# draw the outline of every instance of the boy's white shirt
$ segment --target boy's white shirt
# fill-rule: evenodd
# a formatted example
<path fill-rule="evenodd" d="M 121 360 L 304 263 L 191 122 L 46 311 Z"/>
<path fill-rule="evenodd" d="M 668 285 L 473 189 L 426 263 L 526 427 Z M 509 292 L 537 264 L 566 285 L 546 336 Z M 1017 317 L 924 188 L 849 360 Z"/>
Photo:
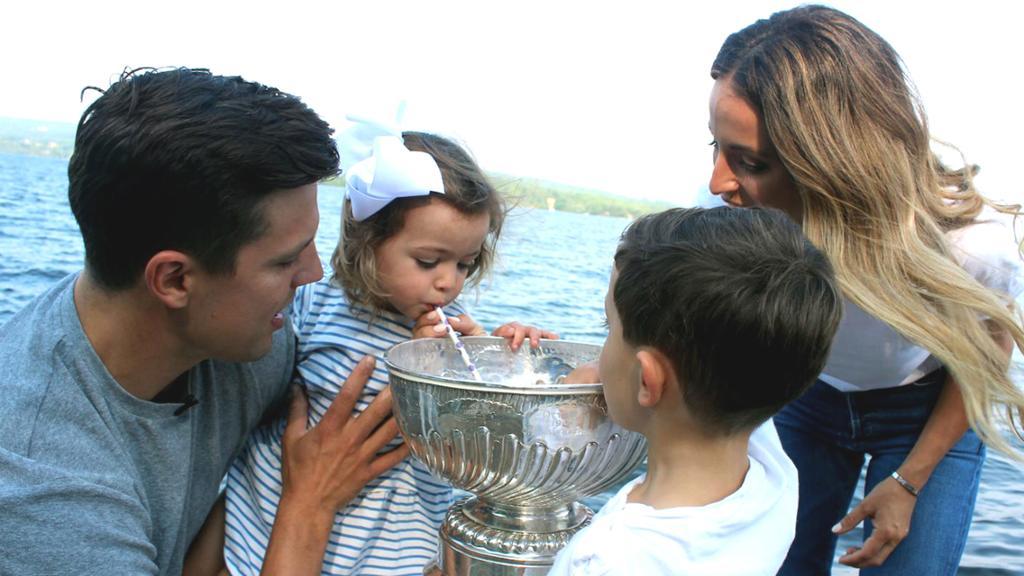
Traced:
<path fill-rule="evenodd" d="M 694 575 L 774 575 L 781 565 L 794 538 L 798 496 L 797 470 L 783 451 L 773 423 L 770 419 L 751 434 L 748 450 L 750 465 L 743 483 L 737 491 L 722 500 L 704 506 L 656 509 L 643 504 L 627 502 L 628 494 L 644 477 L 629 483 L 613 496 L 594 518 L 589 526 L 575 535 L 557 557 L 549 575 Z"/>

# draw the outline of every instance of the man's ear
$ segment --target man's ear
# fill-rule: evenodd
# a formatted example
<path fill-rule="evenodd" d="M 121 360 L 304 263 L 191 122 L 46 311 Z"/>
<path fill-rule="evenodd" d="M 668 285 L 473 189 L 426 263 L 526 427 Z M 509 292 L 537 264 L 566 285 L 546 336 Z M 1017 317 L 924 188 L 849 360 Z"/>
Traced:
<path fill-rule="evenodd" d="M 661 402 L 667 391 L 666 387 L 670 384 L 671 366 L 666 356 L 657 349 L 649 348 L 642 348 L 636 354 L 640 369 L 641 382 L 637 394 L 637 400 L 640 406 L 651 409 Z"/>
<path fill-rule="evenodd" d="M 170 309 L 181 309 L 188 304 L 195 266 L 193 260 L 182 252 L 171 250 L 164 250 L 153 255 L 148 262 L 144 270 L 144 278 L 148 291 Z"/>

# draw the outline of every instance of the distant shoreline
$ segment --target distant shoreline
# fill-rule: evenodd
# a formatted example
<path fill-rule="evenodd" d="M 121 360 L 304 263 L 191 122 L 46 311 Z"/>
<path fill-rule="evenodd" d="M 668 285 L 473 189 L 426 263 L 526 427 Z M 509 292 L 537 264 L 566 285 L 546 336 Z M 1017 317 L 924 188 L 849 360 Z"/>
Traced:
<path fill-rule="evenodd" d="M 68 159 L 72 153 L 76 125 L 69 123 L 29 120 L 0 117 L 0 153 L 63 158 Z"/>
<path fill-rule="evenodd" d="M 673 207 L 670 202 L 639 200 L 620 196 L 594 189 L 569 185 L 542 179 L 518 176 L 501 173 L 488 173 L 492 180 L 511 206 L 616 217 L 632 218 Z M 0 153 L 4 154 L 38 156 L 69 159 L 73 150 L 74 132 L 75 128 L 73 124 L 0 118 Z M 342 177 L 326 183 L 337 185 L 345 185 Z"/>
<path fill-rule="evenodd" d="M 69 142 L 64 142 L 43 138 L 17 138 L 4 135 L 0 135 L 0 153 L 7 154 L 63 158 L 69 159 L 74 146 Z"/>

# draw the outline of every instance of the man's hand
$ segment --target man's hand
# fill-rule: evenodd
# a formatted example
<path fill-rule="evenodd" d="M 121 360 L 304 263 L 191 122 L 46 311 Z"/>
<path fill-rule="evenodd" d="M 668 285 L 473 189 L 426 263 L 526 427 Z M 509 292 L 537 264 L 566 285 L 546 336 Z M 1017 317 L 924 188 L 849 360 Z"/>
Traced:
<path fill-rule="evenodd" d="M 559 335 L 557 333 L 532 326 L 519 324 L 518 322 L 510 322 L 499 327 L 492 332 L 492 336 L 499 336 L 508 339 L 512 350 L 515 351 L 519 349 L 524 340 L 529 339 L 531 348 L 538 348 L 540 338 L 551 339 L 558 339 Z"/>
<path fill-rule="evenodd" d="M 398 435 L 398 426 L 391 412 L 392 399 L 390 389 L 383 390 L 360 415 L 352 415 L 353 410 L 374 367 L 374 358 L 367 356 L 359 362 L 318 424 L 307 431 L 308 402 L 304 393 L 297 386 L 292 401 L 287 425 L 283 438 L 283 466 L 284 496 L 299 495 L 305 499 L 314 499 L 333 516 L 334 512 L 348 503 L 371 480 L 397 464 L 408 455 L 408 447 L 403 446 L 380 456 L 376 453 Z"/>
<path fill-rule="evenodd" d="M 374 367 L 374 358 L 366 357 L 360 361 L 319 423 L 307 430 L 308 402 L 303 392 L 297 390 L 293 397 L 287 425 L 283 438 L 282 470 L 284 486 L 262 574 L 318 574 L 335 513 L 353 499 L 369 481 L 396 465 L 410 453 L 406 444 L 385 454 L 378 454 L 400 431 L 391 413 L 392 401 L 390 389 L 383 390 L 362 413 L 353 416 L 353 410 Z"/>

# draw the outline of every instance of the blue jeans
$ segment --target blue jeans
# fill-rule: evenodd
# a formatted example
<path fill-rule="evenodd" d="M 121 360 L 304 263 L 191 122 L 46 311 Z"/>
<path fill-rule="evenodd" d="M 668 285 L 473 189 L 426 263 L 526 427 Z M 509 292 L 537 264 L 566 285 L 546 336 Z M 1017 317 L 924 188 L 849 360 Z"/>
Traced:
<path fill-rule="evenodd" d="M 807 576 L 830 575 L 837 539 L 830 528 L 847 514 L 867 454 L 871 456 L 866 474 L 865 495 L 898 468 L 914 445 L 944 386 L 946 370 L 939 370 L 908 386 L 863 392 L 843 393 L 820 380 L 774 418 L 782 444 L 799 471 L 799 507 L 796 537 L 779 575 Z M 938 576 L 955 574 L 965 545 L 978 489 L 986 448 L 970 429 L 939 463 L 917 499 L 908 536 L 896 548 L 881 567 L 861 570 L 862 575 Z M 864 539 L 870 536 L 872 523 L 865 521 Z"/>

